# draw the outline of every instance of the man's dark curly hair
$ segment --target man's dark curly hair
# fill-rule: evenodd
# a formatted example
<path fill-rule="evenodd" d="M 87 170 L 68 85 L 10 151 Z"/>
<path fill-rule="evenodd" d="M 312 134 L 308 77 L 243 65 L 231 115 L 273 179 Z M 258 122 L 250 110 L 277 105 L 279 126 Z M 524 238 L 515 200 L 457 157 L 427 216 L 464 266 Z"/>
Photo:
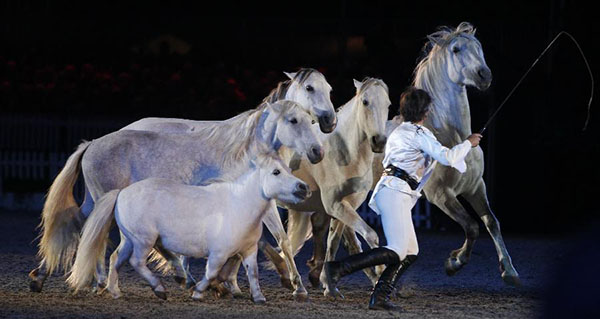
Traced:
<path fill-rule="evenodd" d="M 404 117 L 404 121 L 414 122 L 418 122 L 422 120 L 425 116 L 429 109 L 431 102 L 431 98 L 426 91 L 410 86 L 401 94 L 400 101 L 399 113 Z"/>

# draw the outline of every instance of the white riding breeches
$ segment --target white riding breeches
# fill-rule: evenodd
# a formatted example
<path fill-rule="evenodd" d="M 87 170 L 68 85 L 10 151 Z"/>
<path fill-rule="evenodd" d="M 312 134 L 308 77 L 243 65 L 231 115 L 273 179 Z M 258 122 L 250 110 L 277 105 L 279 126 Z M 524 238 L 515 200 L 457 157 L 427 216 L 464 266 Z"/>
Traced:
<path fill-rule="evenodd" d="M 387 242 L 385 247 L 397 253 L 401 261 L 405 259 L 407 255 L 418 255 L 418 244 L 412 220 L 412 208 L 419 198 L 397 190 L 386 187 L 382 187 L 376 194 L 375 201 L 381 217 L 384 232 Z"/>

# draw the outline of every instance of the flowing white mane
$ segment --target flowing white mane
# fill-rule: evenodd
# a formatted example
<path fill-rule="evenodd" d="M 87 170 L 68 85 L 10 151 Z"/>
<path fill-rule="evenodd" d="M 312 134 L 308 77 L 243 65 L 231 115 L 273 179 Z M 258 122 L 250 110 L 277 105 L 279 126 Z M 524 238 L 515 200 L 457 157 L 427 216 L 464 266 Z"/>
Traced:
<path fill-rule="evenodd" d="M 200 127 L 196 132 L 204 137 L 207 143 L 211 145 L 218 145 L 224 151 L 223 160 L 225 167 L 232 165 L 245 159 L 254 143 L 258 141 L 257 130 L 261 117 L 267 106 L 267 103 L 262 103 L 259 107 L 244 112 L 234 117 L 227 120 Z M 280 117 L 299 108 L 299 104 L 289 101 L 277 101 L 282 105 L 281 112 L 277 115 Z"/>

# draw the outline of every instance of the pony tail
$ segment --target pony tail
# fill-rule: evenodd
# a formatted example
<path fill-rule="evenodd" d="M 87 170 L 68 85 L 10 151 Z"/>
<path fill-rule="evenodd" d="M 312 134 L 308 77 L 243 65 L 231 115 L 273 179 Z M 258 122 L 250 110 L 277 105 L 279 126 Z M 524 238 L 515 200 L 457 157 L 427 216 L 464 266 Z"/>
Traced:
<path fill-rule="evenodd" d="M 98 262 L 104 262 L 104 256 L 106 249 L 111 223 L 113 219 L 115 205 L 119 194 L 120 190 L 112 190 L 99 199 L 84 226 L 83 229 L 74 264 L 67 279 L 68 284 L 77 291 L 86 286 L 95 276 L 96 266 Z"/>

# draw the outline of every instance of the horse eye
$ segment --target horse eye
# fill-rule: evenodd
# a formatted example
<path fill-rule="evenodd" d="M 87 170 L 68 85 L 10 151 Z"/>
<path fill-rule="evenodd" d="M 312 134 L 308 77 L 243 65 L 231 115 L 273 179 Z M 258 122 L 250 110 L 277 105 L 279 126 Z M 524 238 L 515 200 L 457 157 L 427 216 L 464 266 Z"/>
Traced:
<path fill-rule="evenodd" d="M 290 121 L 291 124 L 297 124 L 298 122 L 296 118 L 292 118 Z"/>
<path fill-rule="evenodd" d="M 452 50 L 453 52 L 454 53 L 458 53 L 460 50 L 460 48 L 456 46 L 455 47 L 454 46 Z"/>
<path fill-rule="evenodd" d="M 307 85 L 306 88 L 307 91 L 310 92 L 314 91 L 314 89 L 311 85 Z"/>
<path fill-rule="evenodd" d="M 280 174 L 280 173 L 279 169 L 274 169 L 272 173 L 272 174 L 276 176 Z"/>
<path fill-rule="evenodd" d="M 364 106 L 368 106 L 369 105 L 369 101 L 365 99 L 365 100 L 362 101 L 362 102 Z"/>
<path fill-rule="evenodd" d="M 316 122 L 313 118 L 311 121 L 311 124 L 315 124 Z"/>

